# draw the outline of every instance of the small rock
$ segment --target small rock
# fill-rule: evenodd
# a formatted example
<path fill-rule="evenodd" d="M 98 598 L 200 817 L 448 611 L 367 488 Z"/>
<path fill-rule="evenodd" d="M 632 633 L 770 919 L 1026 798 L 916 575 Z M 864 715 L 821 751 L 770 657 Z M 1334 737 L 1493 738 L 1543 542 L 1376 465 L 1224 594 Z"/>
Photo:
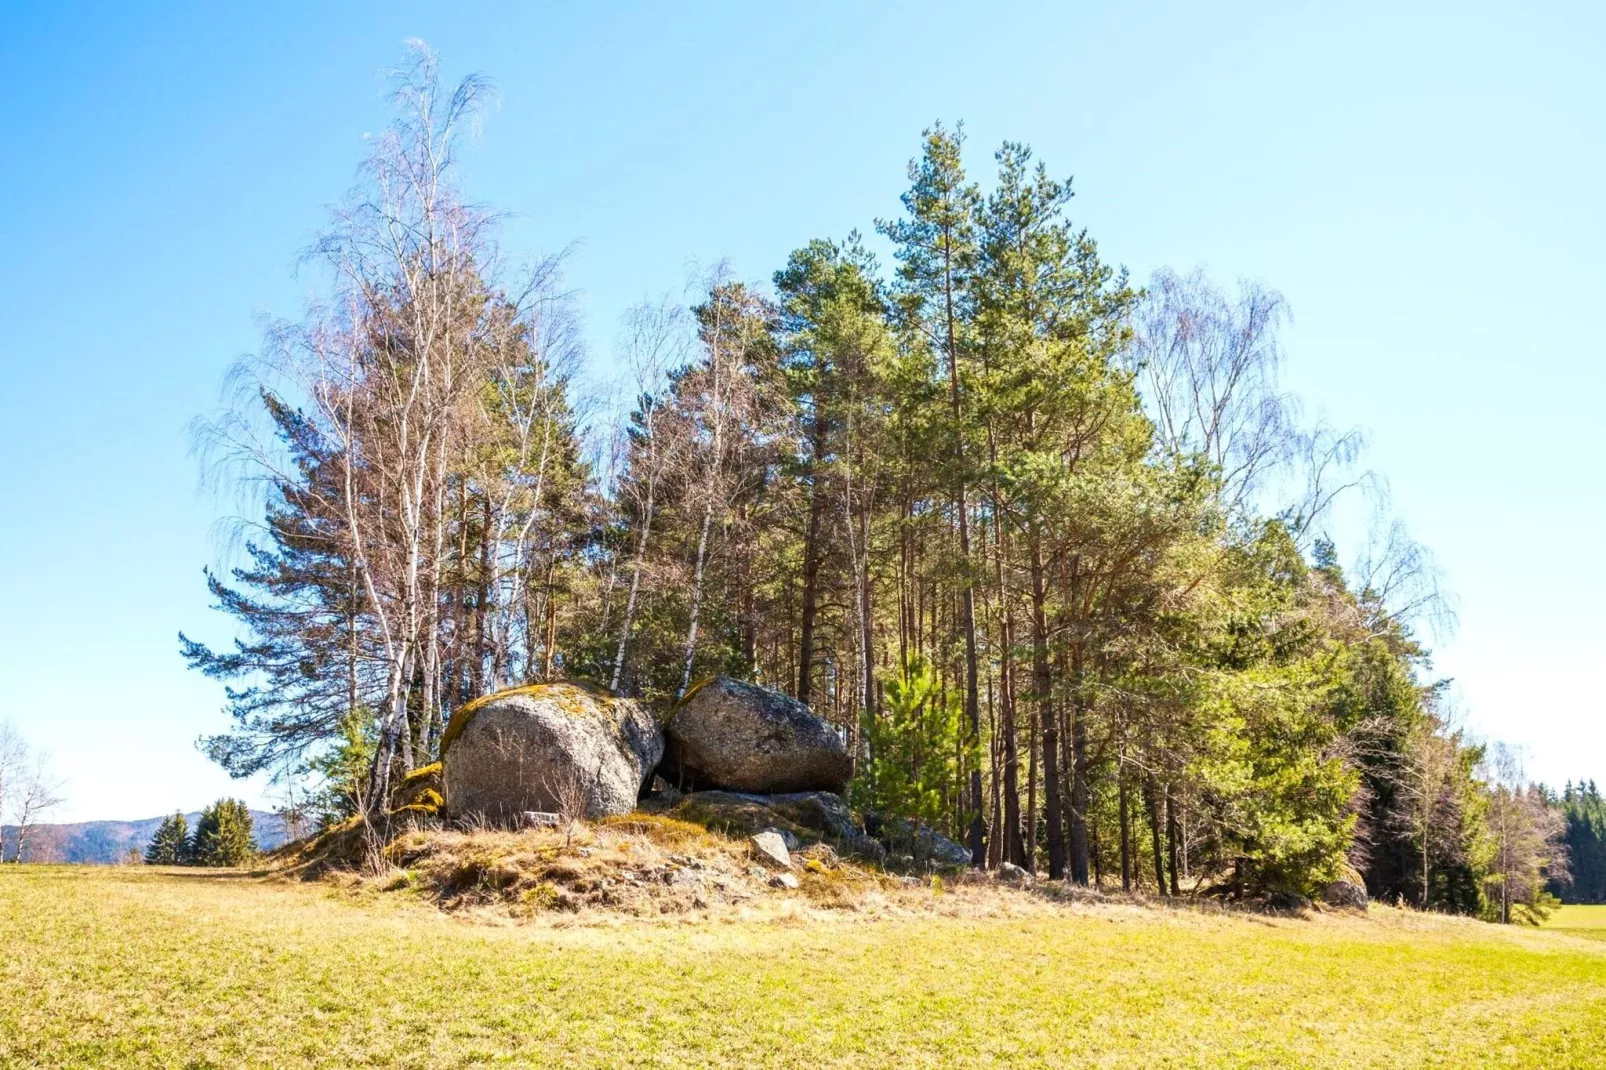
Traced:
<path fill-rule="evenodd" d="M 1022 867 L 1006 861 L 1000 866 L 999 875 L 1000 879 L 1012 883 L 1032 883 L 1035 879 L 1034 875 Z"/>
<path fill-rule="evenodd" d="M 796 851 L 803 845 L 797 836 L 789 831 L 782 830 L 772 827 L 767 827 L 761 831 L 767 833 L 772 833 L 779 836 L 789 852 Z"/>
<path fill-rule="evenodd" d="M 806 858 L 831 869 L 837 868 L 841 864 L 841 860 L 837 853 L 829 845 L 821 843 L 809 846 L 801 851 L 795 851 L 793 856 Z"/>
<path fill-rule="evenodd" d="M 756 866 L 750 866 L 747 870 L 748 875 L 753 878 L 761 880 L 766 877 L 766 872 L 762 867 Z"/>
<path fill-rule="evenodd" d="M 765 866 L 790 871 L 791 861 L 787 845 L 780 833 L 773 831 L 765 831 L 751 837 L 750 842 L 753 855 L 758 862 Z"/>
<path fill-rule="evenodd" d="M 771 876 L 769 882 L 770 886 L 796 890 L 799 886 L 799 881 L 796 875 L 790 872 L 782 872 Z"/>
<path fill-rule="evenodd" d="M 522 815 L 522 824 L 528 828 L 555 828 L 560 826 L 562 818 L 557 812 L 533 811 L 525 811 Z"/>

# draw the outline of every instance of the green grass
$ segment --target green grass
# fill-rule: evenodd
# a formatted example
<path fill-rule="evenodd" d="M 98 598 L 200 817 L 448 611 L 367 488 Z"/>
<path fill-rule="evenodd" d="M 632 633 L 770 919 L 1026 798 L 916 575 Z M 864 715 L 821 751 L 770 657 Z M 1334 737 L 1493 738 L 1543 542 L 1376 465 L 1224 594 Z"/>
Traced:
<path fill-rule="evenodd" d="M 1558 909 L 1542 926 L 1547 929 L 1562 930 L 1571 935 L 1606 941 L 1606 905 L 1566 905 Z"/>
<path fill-rule="evenodd" d="M 0 1066 L 296 1067 L 301 1066 L 910 1066 L 1083 1065 L 1161 1067 L 1599 1066 L 1606 1043 L 1606 947 L 1567 935 L 1377 910 L 1375 918 L 1272 919 L 1091 906 L 1009 919 L 921 917 L 876 921 L 629 923 L 578 928 L 496 925 L 448 917 L 401 894 L 367 896 L 214 872 L 105 868 L 0 866 Z"/>

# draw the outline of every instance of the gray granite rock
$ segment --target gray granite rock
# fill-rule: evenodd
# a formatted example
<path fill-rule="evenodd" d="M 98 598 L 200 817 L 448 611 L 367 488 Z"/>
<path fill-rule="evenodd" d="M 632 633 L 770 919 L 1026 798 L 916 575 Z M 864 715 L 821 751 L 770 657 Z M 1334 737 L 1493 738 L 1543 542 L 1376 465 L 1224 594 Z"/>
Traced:
<path fill-rule="evenodd" d="M 536 811 L 594 818 L 630 812 L 663 754 L 664 741 L 655 720 L 639 702 L 568 682 L 510 689 L 463 707 L 449 725 L 442 744 L 444 797 L 448 815 L 457 820 L 476 814 L 496 824 L 522 824 L 525 812 Z"/>
<path fill-rule="evenodd" d="M 725 677 L 714 677 L 692 688 L 665 719 L 666 752 L 658 775 L 667 783 L 685 792 L 718 789 L 751 793 L 778 794 L 814 791 L 841 793 L 852 774 L 852 763 L 839 733 L 805 706 L 782 693 Z"/>

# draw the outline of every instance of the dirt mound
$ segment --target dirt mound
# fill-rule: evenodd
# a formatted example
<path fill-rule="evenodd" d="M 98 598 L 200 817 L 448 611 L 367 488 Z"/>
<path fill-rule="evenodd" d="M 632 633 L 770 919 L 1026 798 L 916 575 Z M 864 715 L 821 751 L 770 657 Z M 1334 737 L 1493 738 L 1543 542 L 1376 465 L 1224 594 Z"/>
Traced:
<path fill-rule="evenodd" d="M 448 911 L 485 910 L 518 918 L 552 915 L 608 914 L 629 917 L 650 917 L 725 910 L 794 897 L 804 906 L 852 910 L 905 885 L 904 880 L 844 862 L 827 844 L 807 846 L 792 854 L 794 883 L 753 861 L 747 841 L 712 833 L 701 826 L 659 814 L 637 812 L 567 829 L 460 831 L 420 828 L 402 832 L 384 849 L 384 862 L 390 869 L 376 876 L 362 876 L 349 869 L 334 878 L 337 882 L 384 892 L 412 891 Z"/>

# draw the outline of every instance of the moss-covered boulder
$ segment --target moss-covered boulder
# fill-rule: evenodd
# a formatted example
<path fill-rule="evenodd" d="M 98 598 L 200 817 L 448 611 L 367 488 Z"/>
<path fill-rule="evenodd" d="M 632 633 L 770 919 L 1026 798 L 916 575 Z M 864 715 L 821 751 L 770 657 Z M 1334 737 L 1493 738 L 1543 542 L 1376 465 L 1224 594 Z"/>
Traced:
<path fill-rule="evenodd" d="M 438 761 L 410 771 L 392 786 L 389 811 L 392 816 L 407 815 L 421 818 L 434 817 L 439 814 L 443 806 L 442 763 Z"/>
<path fill-rule="evenodd" d="M 657 802 L 667 815 L 734 838 L 749 837 L 770 829 L 793 836 L 800 844 L 827 843 L 843 856 L 881 864 L 887 853 L 880 843 L 865 833 L 852 811 L 840 796 L 825 792 L 807 792 L 766 795 L 712 790 L 689 794 L 667 803 Z"/>
<path fill-rule="evenodd" d="M 445 809 L 454 820 L 477 814 L 494 823 L 514 823 L 527 811 L 553 811 L 595 818 L 631 812 L 663 755 L 664 739 L 654 718 L 640 703 L 588 685 L 565 682 L 516 687 L 469 703 L 456 712 L 441 739 Z"/>
<path fill-rule="evenodd" d="M 777 794 L 820 791 L 840 794 L 852 775 L 852 764 L 842 739 L 835 729 L 799 702 L 779 692 L 726 677 L 713 677 L 697 685 L 672 709 L 664 724 L 666 753 L 659 775 L 668 783 L 687 792 L 714 789 L 751 793 Z"/>

